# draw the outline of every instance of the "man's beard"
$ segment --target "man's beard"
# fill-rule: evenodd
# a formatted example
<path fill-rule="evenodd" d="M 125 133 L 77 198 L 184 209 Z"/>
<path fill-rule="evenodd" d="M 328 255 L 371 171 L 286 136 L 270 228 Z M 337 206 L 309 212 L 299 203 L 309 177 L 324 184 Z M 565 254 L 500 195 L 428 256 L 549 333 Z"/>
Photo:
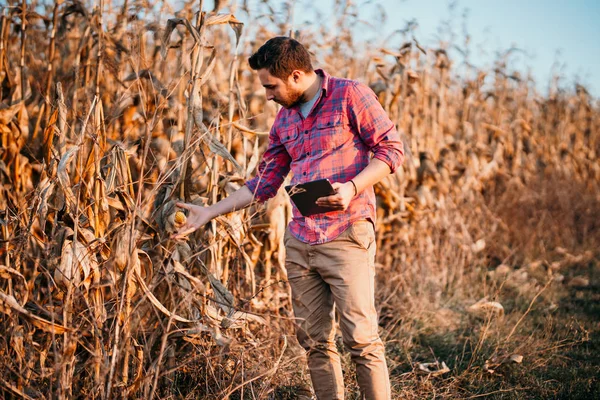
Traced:
<path fill-rule="evenodd" d="M 292 91 L 288 86 L 288 94 L 285 99 L 284 97 L 283 99 L 278 98 L 274 99 L 275 102 L 283 106 L 284 108 L 288 109 L 304 101 L 303 96 L 303 92 L 301 91 Z"/>

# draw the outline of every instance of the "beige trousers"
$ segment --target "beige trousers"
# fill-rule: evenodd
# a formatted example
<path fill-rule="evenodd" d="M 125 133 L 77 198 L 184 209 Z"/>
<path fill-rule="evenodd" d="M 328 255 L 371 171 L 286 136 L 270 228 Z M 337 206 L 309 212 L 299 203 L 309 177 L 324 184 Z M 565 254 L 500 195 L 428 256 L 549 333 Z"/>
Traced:
<path fill-rule="evenodd" d="M 292 291 L 294 313 L 298 322 L 297 335 L 300 344 L 307 352 L 308 364 L 315 393 L 320 400 L 344 399 L 344 386 L 340 360 L 335 341 L 334 309 L 338 312 L 343 341 L 356 367 L 357 379 L 363 398 L 389 400 L 391 395 L 388 371 L 384 355 L 384 347 L 378 333 L 378 321 L 374 301 L 374 275 L 375 237 L 372 223 L 364 219 L 353 224 L 337 238 L 330 242 L 317 245 L 306 244 L 296 239 L 287 230 L 285 237 L 287 274 Z"/>

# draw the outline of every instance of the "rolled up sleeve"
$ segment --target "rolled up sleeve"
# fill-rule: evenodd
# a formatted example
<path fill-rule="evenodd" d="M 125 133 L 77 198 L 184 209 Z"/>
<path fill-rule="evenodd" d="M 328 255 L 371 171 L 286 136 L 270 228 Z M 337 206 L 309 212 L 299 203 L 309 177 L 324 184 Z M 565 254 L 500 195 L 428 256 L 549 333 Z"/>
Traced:
<path fill-rule="evenodd" d="M 374 92 L 368 87 L 359 83 L 355 83 L 354 85 L 350 85 L 347 92 L 350 121 L 354 126 L 365 144 L 369 147 L 374 157 L 386 163 L 389 167 L 392 173 L 401 166 L 404 160 L 404 151 L 403 144 L 393 122 L 390 119 L 378 100 Z"/>

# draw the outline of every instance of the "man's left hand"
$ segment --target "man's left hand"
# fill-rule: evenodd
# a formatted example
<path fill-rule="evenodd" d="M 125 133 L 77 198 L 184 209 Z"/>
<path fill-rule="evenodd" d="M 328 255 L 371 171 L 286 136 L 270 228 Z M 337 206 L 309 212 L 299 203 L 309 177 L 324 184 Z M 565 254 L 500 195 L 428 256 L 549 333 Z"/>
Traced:
<path fill-rule="evenodd" d="M 316 203 L 317 205 L 333 209 L 334 210 L 346 210 L 351 201 L 355 195 L 355 191 L 353 183 L 349 181 L 344 184 L 337 182 L 332 183 L 332 186 L 336 192 L 335 194 L 317 199 Z"/>

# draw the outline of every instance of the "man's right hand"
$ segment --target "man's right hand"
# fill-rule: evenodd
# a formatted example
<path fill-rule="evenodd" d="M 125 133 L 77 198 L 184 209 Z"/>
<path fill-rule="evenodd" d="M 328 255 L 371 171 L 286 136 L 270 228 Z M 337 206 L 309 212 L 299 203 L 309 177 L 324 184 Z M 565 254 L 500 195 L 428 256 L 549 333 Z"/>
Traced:
<path fill-rule="evenodd" d="M 210 206 L 206 207 L 199 206 L 192 204 L 180 202 L 175 205 L 189 211 L 186 221 L 171 238 L 175 239 L 180 239 L 192 233 L 209 222 L 213 218 L 230 212 L 234 210 L 240 210 L 250 205 L 253 200 L 253 194 L 245 185 L 229 196 Z"/>
<path fill-rule="evenodd" d="M 187 216 L 186 221 L 177 231 L 172 237 L 175 239 L 180 239 L 192 233 L 209 222 L 213 217 L 209 208 L 187 203 L 177 203 L 176 206 L 190 211 Z"/>

